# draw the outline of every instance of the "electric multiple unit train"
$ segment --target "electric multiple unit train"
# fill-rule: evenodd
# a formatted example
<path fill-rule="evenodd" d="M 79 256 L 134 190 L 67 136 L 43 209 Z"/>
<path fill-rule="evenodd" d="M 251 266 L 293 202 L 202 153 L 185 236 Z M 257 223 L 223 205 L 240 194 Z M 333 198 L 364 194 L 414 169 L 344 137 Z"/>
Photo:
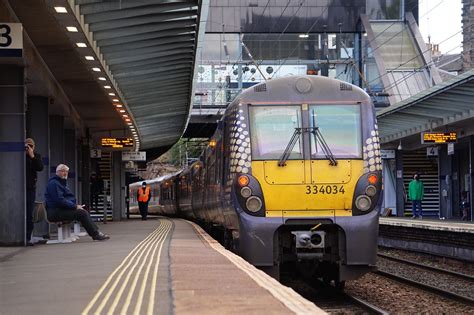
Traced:
<path fill-rule="evenodd" d="M 251 263 L 278 278 L 280 266 L 293 266 L 304 272 L 343 285 L 345 280 L 355 279 L 375 268 L 378 228 L 378 206 L 382 188 L 380 147 L 374 108 L 369 96 L 360 88 L 345 82 L 320 76 L 289 76 L 258 84 L 244 91 L 229 105 L 208 146 L 197 161 L 181 172 L 149 182 L 156 199 L 151 202 L 150 213 L 179 216 L 222 228 L 225 244 Z M 140 183 L 130 184 L 130 196 L 135 196 Z M 137 202 L 132 197 L 131 206 L 134 210 Z"/>

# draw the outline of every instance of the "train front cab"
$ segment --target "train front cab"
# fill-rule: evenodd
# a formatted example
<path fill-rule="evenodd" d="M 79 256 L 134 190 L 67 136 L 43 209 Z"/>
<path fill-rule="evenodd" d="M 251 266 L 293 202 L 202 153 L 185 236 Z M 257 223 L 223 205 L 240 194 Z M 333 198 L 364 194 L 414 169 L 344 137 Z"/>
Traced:
<path fill-rule="evenodd" d="M 240 226 L 239 250 L 243 257 L 273 274 L 278 276 L 280 264 L 296 264 L 305 271 L 330 278 L 338 282 L 355 279 L 373 268 L 376 263 L 376 242 L 378 231 L 378 213 L 376 209 L 381 189 L 381 164 L 377 128 L 370 100 L 355 102 L 341 102 L 334 104 L 248 105 L 252 153 L 251 171 L 247 174 L 237 174 L 234 181 L 234 203 L 243 210 L 239 214 Z M 261 205 L 251 198 L 260 196 Z M 286 141 L 294 135 L 295 144 Z M 322 142 L 326 143 L 330 153 L 323 148 Z M 285 148 L 288 156 L 284 162 Z M 315 126 L 321 132 L 317 136 Z M 250 188 L 251 194 L 244 187 Z M 301 133 L 294 132 L 299 128 Z"/>

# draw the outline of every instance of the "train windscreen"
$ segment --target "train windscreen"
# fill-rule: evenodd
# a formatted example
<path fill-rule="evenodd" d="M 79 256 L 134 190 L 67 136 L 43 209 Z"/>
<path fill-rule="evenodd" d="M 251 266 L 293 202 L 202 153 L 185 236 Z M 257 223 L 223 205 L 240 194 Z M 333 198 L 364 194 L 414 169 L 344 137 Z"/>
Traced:
<path fill-rule="evenodd" d="M 337 157 L 352 158 L 361 158 L 361 152 L 362 148 L 361 139 L 361 128 L 360 105 L 314 105 L 310 107 L 310 126 L 318 128 L 333 155 Z M 325 154 L 322 146 L 315 137 L 311 137 L 311 158 L 325 158 Z"/>
<path fill-rule="evenodd" d="M 252 159 L 279 159 L 285 150 L 289 141 L 292 137 L 296 128 L 301 128 L 301 106 L 250 106 L 250 126 L 252 149 Z M 303 159 L 303 154 L 302 141 L 300 136 L 293 147 L 288 159 Z"/>

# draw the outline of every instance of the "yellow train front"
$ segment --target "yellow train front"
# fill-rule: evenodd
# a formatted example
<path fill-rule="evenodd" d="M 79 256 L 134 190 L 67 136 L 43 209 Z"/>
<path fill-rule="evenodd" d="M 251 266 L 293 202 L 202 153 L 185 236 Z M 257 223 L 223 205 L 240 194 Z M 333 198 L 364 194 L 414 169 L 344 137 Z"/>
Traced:
<path fill-rule="evenodd" d="M 192 217 L 224 227 L 228 244 L 251 263 L 278 277 L 281 266 L 296 266 L 304 272 L 340 283 L 359 277 L 375 267 L 378 227 L 378 205 L 381 194 L 381 162 L 379 141 L 374 109 L 369 96 L 360 88 L 342 81 L 318 76 L 291 76 L 261 83 L 246 90 L 229 106 L 210 146 L 186 177 L 181 175 L 181 181 L 193 182 Z"/>

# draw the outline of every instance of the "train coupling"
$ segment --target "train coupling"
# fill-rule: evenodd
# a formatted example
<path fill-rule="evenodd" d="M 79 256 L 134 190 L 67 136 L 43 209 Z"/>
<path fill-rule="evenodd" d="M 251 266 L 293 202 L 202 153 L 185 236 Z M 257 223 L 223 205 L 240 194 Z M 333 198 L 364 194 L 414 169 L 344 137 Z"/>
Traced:
<path fill-rule="evenodd" d="M 295 235 L 296 249 L 320 249 L 325 248 L 325 237 L 326 233 L 323 231 L 292 231 L 291 234 Z"/>

